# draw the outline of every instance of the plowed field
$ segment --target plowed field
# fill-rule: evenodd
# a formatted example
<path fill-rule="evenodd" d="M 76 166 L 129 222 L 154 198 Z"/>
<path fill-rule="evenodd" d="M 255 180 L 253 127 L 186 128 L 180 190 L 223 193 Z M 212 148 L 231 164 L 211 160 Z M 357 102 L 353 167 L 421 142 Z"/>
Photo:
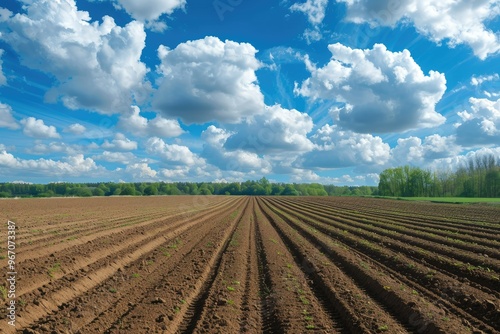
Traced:
<path fill-rule="evenodd" d="M 8 298 L 4 295 L 0 333 L 372 333 L 500 333 L 500 207 L 484 205 L 453 205 L 358 198 L 228 197 L 186 197 L 0 200 L 2 276 L 7 274 L 7 219 L 16 223 L 16 327 L 9 326 L 6 316 Z M 8 281 L 2 280 L 1 285 L 6 289 Z"/>

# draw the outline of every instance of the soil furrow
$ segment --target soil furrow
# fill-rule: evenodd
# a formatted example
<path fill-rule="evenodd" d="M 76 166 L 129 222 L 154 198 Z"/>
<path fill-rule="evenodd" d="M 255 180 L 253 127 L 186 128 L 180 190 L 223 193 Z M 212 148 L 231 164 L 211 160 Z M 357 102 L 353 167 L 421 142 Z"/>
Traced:
<path fill-rule="evenodd" d="M 26 326 L 31 323 L 49 313 L 58 310 L 62 304 L 66 304 L 83 293 L 87 290 L 97 286 L 118 271 L 172 238 L 181 233 L 200 223 L 200 219 L 205 220 L 210 219 L 220 213 L 216 211 L 209 215 L 201 214 L 199 219 L 179 223 L 177 229 L 173 229 L 169 226 L 165 227 L 163 233 L 156 233 L 144 232 L 144 236 L 149 241 L 142 243 L 141 242 L 134 244 L 125 243 L 129 249 L 124 249 L 114 254 L 113 260 L 109 254 L 102 259 L 85 268 L 85 276 L 82 277 L 81 272 L 74 271 L 65 275 L 65 279 L 60 278 L 50 282 L 37 290 L 35 294 L 22 296 L 27 300 L 28 304 L 23 311 L 23 315 L 19 322 L 22 326 Z M 233 207 L 234 201 L 230 201 L 229 207 Z"/>
<path fill-rule="evenodd" d="M 134 325 L 129 324 L 130 318 L 142 318 L 136 314 L 144 306 L 151 308 L 149 316 L 156 314 L 156 318 L 152 318 L 149 322 L 141 321 L 149 332 L 154 330 L 151 324 L 155 324 L 156 330 L 168 329 L 165 322 L 168 317 L 172 317 L 172 314 L 165 314 L 163 308 L 169 308 L 173 311 L 175 306 L 170 303 L 184 300 L 183 304 L 187 303 L 183 296 L 167 299 L 164 293 L 165 283 L 169 277 L 178 272 L 180 268 L 186 267 L 189 259 L 197 256 L 196 251 L 202 249 L 206 244 L 216 242 L 218 235 L 226 229 L 226 224 L 212 225 L 213 217 L 204 217 L 202 222 L 196 226 L 196 233 L 193 233 L 193 227 L 186 231 L 183 235 L 179 235 L 174 241 L 156 248 L 153 252 L 146 255 L 142 261 L 147 264 L 141 266 L 137 261 L 127 268 L 127 272 L 133 276 L 135 273 L 142 272 L 151 265 L 152 270 L 147 272 L 146 281 L 141 282 L 141 290 L 137 291 L 137 283 L 128 282 L 122 286 L 108 285 L 124 292 L 121 298 L 112 305 L 113 312 L 95 317 L 92 322 L 82 328 L 82 332 L 91 331 L 96 331 L 108 333 L 133 331 Z M 225 219 L 235 207 L 231 207 L 219 212 L 219 219 Z M 146 329 L 142 327 L 139 331 Z"/>
<path fill-rule="evenodd" d="M 389 218 L 382 214 L 372 214 L 347 212 L 343 212 L 331 206 L 318 205 L 310 202 L 306 208 L 298 203 L 293 203 L 300 206 L 302 210 L 310 210 L 327 214 L 333 214 L 340 218 L 348 218 L 352 220 L 359 219 L 359 221 L 368 221 L 372 224 L 389 228 L 397 231 L 409 233 L 412 230 L 422 232 L 424 236 L 426 235 L 431 237 L 431 240 L 437 240 L 441 243 L 445 243 L 449 245 L 458 247 L 462 245 L 466 247 L 468 243 L 471 244 L 480 244 L 483 246 L 493 248 L 494 252 L 499 245 L 500 232 L 487 230 L 478 236 L 473 236 L 469 230 L 464 230 L 460 224 L 456 224 L 452 227 L 453 231 L 450 230 L 450 227 L 443 227 L 432 222 L 421 220 L 416 217 L 396 218 Z"/>
<path fill-rule="evenodd" d="M 10 298 L 7 279 L 0 283 L 0 294 L 4 310 L 15 301 L 16 328 L 0 320 L 0 333 L 57 334 L 200 333 L 401 333 L 436 334 L 455 333 L 500 334 L 500 205 L 456 205 L 349 197 L 147 196 L 141 197 L 119 197 L 0 200 L 0 219 L 16 221 L 16 296 Z M 7 242 L 0 244 L 0 266 L 7 268 Z M 0 239 L 7 240 L 7 228 L 0 229 Z"/>
<path fill-rule="evenodd" d="M 240 216 L 240 212 L 245 201 L 238 201 L 238 206 L 218 219 L 212 220 L 212 225 L 216 221 L 217 228 L 209 232 L 209 238 L 205 239 L 212 245 L 208 248 L 198 248 L 202 245 L 190 249 L 179 263 L 160 278 L 151 278 L 154 287 L 141 292 L 139 301 L 131 306 L 133 310 L 128 310 L 123 316 L 118 317 L 122 328 L 117 328 L 116 323 L 107 328 L 106 333 L 123 333 L 140 331 L 174 333 L 182 331 L 180 328 L 197 316 L 195 308 L 200 296 L 205 292 L 205 283 L 213 272 L 213 268 L 219 259 L 226 240 L 234 230 Z"/>
<path fill-rule="evenodd" d="M 195 214 L 199 211 L 204 210 L 212 211 L 218 207 L 223 205 L 227 202 L 225 201 L 217 203 L 216 201 L 211 207 L 196 207 L 192 208 L 188 211 L 175 210 L 176 213 L 170 214 L 166 216 L 164 214 L 158 215 L 159 218 L 150 219 L 152 218 L 144 215 L 141 220 L 134 216 L 134 219 L 137 219 L 136 223 L 130 223 L 130 220 L 125 217 L 115 221 L 117 226 L 105 226 L 104 228 L 96 229 L 90 229 L 88 233 L 84 234 L 79 234 L 77 239 L 69 240 L 63 244 L 53 245 L 23 245 L 23 253 L 17 258 L 20 264 L 27 259 L 32 260 L 54 253 L 55 251 L 59 251 L 94 240 L 99 237 L 112 235 L 124 231 L 137 229 L 137 227 L 146 226 L 152 223 L 160 222 L 164 220 L 187 217 Z M 36 249 L 36 253 L 29 252 Z"/>
<path fill-rule="evenodd" d="M 135 226 L 128 226 L 124 229 L 112 230 L 102 233 L 97 233 L 88 238 L 84 238 L 75 246 L 65 250 L 57 249 L 47 257 L 35 259 L 31 259 L 27 262 L 20 264 L 22 278 L 30 281 L 29 290 L 21 286 L 18 293 L 21 296 L 55 280 L 62 278 L 68 273 L 75 272 L 122 251 L 134 245 L 139 245 L 162 233 L 166 230 L 173 230 L 186 222 L 190 219 L 196 219 L 196 217 L 185 218 L 177 222 L 178 217 L 182 218 L 183 216 L 175 215 L 166 219 L 147 221 Z M 212 214 L 220 209 L 218 205 L 205 211 L 203 215 Z M 62 270 L 52 270 L 56 265 Z M 227 201 L 220 204 L 226 205 Z M 42 262 L 44 267 L 39 267 Z"/>
<path fill-rule="evenodd" d="M 243 220 L 248 217 L 249 211 L 251 204 L 250 200 L 246 199 L 245 207 L 238 216 L 236 224 L 232 228 L 216 254 L 212 265 L 210 265 L 210 269 L 203 281 L 201 288 L 193 298 L 184 317 L 177 331 L 181 333 L 206 333 L 213 329 L 214 324 L 219 328 L 224 328 L 229 332 L 239 332 L 238 319 L 238 315 L 233 315 L 232 323 L 227 319 L 223 318 L 223 312 L 217 312 L 217 306 L 231 306 L 235 305 L 234 296 L 229 296 L 229 293 L 223 295 L 225 287 L 231 287 L 233 292 L 237 289 L 236 285 L 241 285 L 242 278 L 226 274 L 226 267 L 231 267 L 231 251 L 229 248 L 236 244 L 236 239 L 237 229 L 243 224 Z M 229 279 L 233 279 L 230 281 L 225 281 Z"/>
<path fill-rule="evenodd" d="M 292 251 L 300 264 L 302 270 L 310 279 L 310 285 L 327 309 L 337 324 L 337 331 L 341 333 L 369 333 L 382 331 L 382 328 L 390 328 L 395 333 L 407 333 L 404 324 L 399 323 L 384 307 L 369 296 L 364 289 L 355 284 L 348 276 L 342 273 L 342 268 L 337 265 L 326 266 L 325 262 L 330 260 L 321 253 L 321 251 L 307 244 L 306 240 L 301 238 L 291 230 L 286 230 L 284 224 L 280 224 L 277 218 L 270 210 L 269 204 L 265 203 L 265 207 L 261 209 L 285 242 Z"/>
<path fill-rule="evenodd" d="M 448 246 L 425 241 L 412 236 L 408 236 L 401 233 L 392 233 L 383 229 L 370 226 L 370 224 L 357 222 L 349 219 L 312 213 L 307 210 L 301 210 L 298 214 L 298 208 L 287 204 L 280 202 L 284 209 L 302 219 L 313 219 L 316 228 L 321 229 L 326 233 L 332 234 L 343 240 L 350 238 L 352 242 L 356 242 L 352 235 L 360 237 L 367 241 L 375 242 L 377 245 L 391 249 L 398 252 L 402 252 L 408 256 L 420 262 L 429 262 L 442 271 L 468 279 L 477 283 L 476 287 L 481 290 L 483 286 L 494 291 L 498 280 L 496 276 L 499 271 L 500 262 L 494 259 L 490 259 L 485 257 L 480 257 L 476 254 L 463 251 L 459 251 Z"/>
<path fill-rule="evenodd" d="M 258 235 L 264 251 L 266 264 L 269 271 L 269 279 L 271 286 L 267 286 L 270 290 L 265 302 L 263 312 L 269 311 L 270 315 L 276 317 L 280 323 L 279 332 L 290 333 L 298 333 L 308 331 L 338 333 L 343 332 L 343 325 L 338 323 L 339 317 L 335 314 L 335 310 L 326 306 L 324 297 L 317 294 L 309 283 L 307 275 L 301 270 L 301 263 L 296 261 L 288 247 L 262 209 L 258 199 L 257 201 L 256 213 L 259 224 L 259 231 Z M 269 328 L 270 332 L 276 333 L 275 329 Z M 264 318 L 269 315 L 264 314 Z"/>
<path fill-rule="evenodd" d="M 257 227 L 256 229 L 257 222 L 255 214 L 255 199 L 252 199 L 252 211 L 249 217 L 248 236 L 248 245 L 246 262 L 245 279 L 246 283 L 241 303 L 242 316 L 241 323 L 241 333 L 262 332 L 263 327 L 262 322 L 262 294 L 258 283 L 262 281 L 262 273 L 259 269 L 259 257 L 257 249 L 257 243 L 256 239 Z"/>
<path fill-rule="evenodd" d="M 255 223 L 255 245 L 258 262 L 258 272 L 259 302 L 259 309 L 262 322 L 262 332 L 266 334 L 277 333 L 283 333 L 281 319 L 276 316 L 277 309 L 273 299 L 272 291 L 273 287 L 270 270 L 263 244 L 263 240 L 261 232 L 259 228 L 260 223 L 256 210 L 257 206 L 254 199 L 254 206 L 253 219 Z"/>
<path fill-rule="evenodd" d="M 342 197 L 335 197 L 331 198 L 315 198 L 311 200 L 316 203 L 320 202 L 329 205 L 333 204 L 342 210 L 354 212 L 371 212 L 381 216 L 390 215 L 396 217 L 402 218 L 415 215 L 429 221 L 437 221 L 445 223 L 462 224 L 481 227 L 486 226 L 496 230 L 500 230 L 499 220 L 494 217 L 498 217 L 499 209 L 497 205 L 489 205 L 485 204 L 477 205 L 461 205 L 438 203 L 404 201 L 384 199 L 357 198 L 351 199 Z"/>
<path fill-rule="evenodd" d="M 434 309 L 434 314 L 442 314 L 441 308 L 447 310 L 447 319 L 451 313 L 460 319 L 467 319 L 467 323 L 473 325 L 477 328 L 485 329 L 490 332 L 494 330 L 488 323 L 477 319 L 473 316 L 469 315 L 456 306 L 452 306 L 448 299 L 442 298 L 428 290 L 417 282 L 407 278 L 407 275 L 402 275 L 378 262 L 374 259 L 373 252 L 358 252 L 355 245 L 348 245 L 354 248 L 345 248 L 355 254 L 359 254 L 363 259 L 361 265 L 361 271 L 355 266 L 353 266 L 353 261 L 346 260 L 343 256 L 337 253 L 341 244 L 331 241 L 330 236 L 320 231 L 313 230 L 312 232 L 305 226 L 301 227 L 300 224 L 289 219 L 286 215 L 276 212 L 279 215 L 295 228 L 299 230 L 302 235 L 315 245 L 321 245 L 329 249 L 328 254 L 333 256 L 348 268 L 353 271 L 350 275 L 356 278 L 360 273 L 373 271 L 377 267 L 376 271 L 382 272 L 385 280 L 388 278 L 384 276 L 397 277 L 405 287 L 406 290 L 411 290 L 413 295 L 421 297 L 423 295 L 430 299 L 425 304 Z M 370 288 L 366 290 L 373 294 L 378 289 L 380 294 L 384 294 L 379 282 L 370 278 L 368 280 Z M 387 306 L 397 312 L 402 312 L 404 318 L 405 314 L 404 310 L 406 304 L 400 301 L 398 307 L 393 304 Z M 400 292 L 395 290 L 391 287 L 398 285 L 393 283 L 388 280 L 383 288 L 390 288 L 385 292 L 397 292 L 398 296 Z M 418 317 L 423 320 L 428 325 L 437 319 L 426 319 L 425 315 L 421 314 Z M 446 326 L 446 323 L 438 321 L 440 326 Z M 418 304 L 422 301 L 412 302 L 412 304 Z M 384 281 L 380 276 L 378 281 Z M 379 301 L 384 303 L 384 298 Z M 331 245 L 335 245 L 335 248 L 331 248 Z M 344 254 L 345 258 L 350 255 Z M 325 241 L 320 240 L 326 237 Z M 272 201 L 275 203 L 280 201 Z M 364 275 L 371 275 L 366 273 Z M 377 289 L 376 285 L 379 285 Z"/>

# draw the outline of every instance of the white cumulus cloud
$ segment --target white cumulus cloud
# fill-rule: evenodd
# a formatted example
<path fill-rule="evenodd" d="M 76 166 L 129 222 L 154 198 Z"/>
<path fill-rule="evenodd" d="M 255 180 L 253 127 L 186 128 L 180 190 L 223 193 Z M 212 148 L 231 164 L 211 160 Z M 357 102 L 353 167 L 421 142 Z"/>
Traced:
<path fill-rule="evenodd" d="M 168 180 L 176 180 L 183 179 L 187 177 L 189 173 L 189 167 L 183 166 L 184 167 L 178 166 L 177 168 L 173 169 L 163 169 L 159 171 L 159 174 Z"/>
<path fill-rule="evenodd" d="M 64 177 L 65 176 L 72 176 L 74 177 L 83 175 L 87 176 L 91 173 L 96 173 L 105 172 L 104 168 L 95 164 L 94 160 L 90 158 L 86 158 L 81 154 L 66 157 L 59 161 L 43 158 L 35 160 L 24 159 L 18 158 L 4 150 L 0 152 L 0 169 L 3 175 L 13 174 L 18 176 L 21 171 L 25 175 L 52 176 Z"/>
<path fill-rule="evenodd" d="M 143 21 L 154 21 L 158 19 L 161 15 L 165 14 L 169 15 L 173 13 L 175 10 L 184 8 L 186 4 L 186 0 L 116 0 L 132 17 L 138 20 Z"/>
<path fill-rule="evenodd" d="M 437 43 L 445 40 L 452 47 L 458 44 L 468 44 L 473 50 L 475 55 L 481 59 L 485 58 L 500 51 L 500 44 L 499 35 L 487 28 L 486 24 L 500 14 L 500 3 L 496 0 L 471 1 L 467 0 L 444 0 L 440 1 L 426 0 L 337 0 L 337 2 L 346 3 L 347 7 L 347 19 L 356 23 L 362 23 L 367 22 L 374 25 L 394 26 L 398 23 L 412 22 L 417 31 Z"/>
<path fill-rule="evenodd" d="M 146 163 L 132 163 L 134 164 L 130 164 L 125 168 L 125 172 L 130 175 L 131 175 L 133 180 L 148 181 L 152 181 L 156 180 L 157 173 L 158 172 L 154 170 Z"/>
<path fill-rule="evenodd" d="M 146 143 L 146 152 L 160 158 L 165 162 L 172 165 L 203 165 L 204 161 L 195 154 L 186 146 L 179 145 L 175 144 L 168 144 L 164 142 L 161 138 L 155 137 L 151 137 Z"/>
<path fill-rule="evenodd" d="M 202 155 L 209 163 L 225 171 L 231 171 L 239 173 L 249 173 L 266 174 L 271 172 L 272 168 L 270 163 L 255 153 L 240 149 L 228 151 L 224 147 L 227 140 L 231 135 L 231 133 L 223 129 L 211 125 L 204 131 L 202 133 L 201 137 L 205 142 Z"/>
<path fill-rule="evenodd" d="M 57 79 L 57 85 L 46 93 L 46 100 L 52 102 L 60 100 L 70 109 L 85 109 L 110 114 L 128 110 L 134 99 L 143 99 L 150 86 L 143 80 L 148 69 L 140 60 L 146 37 L 143 24 L 136 21 L 131 22 L 123 27 L 117 26 L 112 17 L 104 16 L 101 23 L 96 21 L 92 22 L 88 12 L 79 11 L 74 0 L 41 0 L 26 3 L 25 7 L 26 13 L 16 15 L 6 19 L 7 30 L 2 32 L 0 39 L 8 43 L 19 55 L 23 65 L 47 73 Z"/>
<path fill-rule="evenodd" d="M 338 126 L 327 124 L 318 130 L 311 138 L 316 144 L 315 150 L 304 154 L 298 160 L 300 166 L 307 168 L 321 168 L 328 169 L 358 166 L 383 166 L 390 158 L 390 146 L 379 137 L 368 134 L 358 134 L 351 131 L 342 130 Z"/>
<path fill-rule="evenodd" d="M 447 171 L 455 171 L 459 168 L 467 168 L 469 160 L 477 161 L 478 160 L 482 160 L 483 157 L 492 155 L 497 158 L 497 162 L 500 157 L 500 147 L 496 146 L 496 147 L 487 148 L 483 148 L 465 153 L 441 159 L 434 160 L 429 166 L 433 170 L 449 172 Z"/>
<path fill-rule="evenodd" d="M 178 117 L 187 124 L 215 121 L 230 123 L 238 123 L 243 118 L 262 111 L 264 107 L 263 96 L 258 85 L 255 71 L 261 67 L 260 62 L 254 57 L 257 51 L 251 44 L 228 41 L 223 42 L 216 37 L 206 37 L 202 39 L 179 44 L 175 49 L 171 50 L 164 46 L 159 47 L 158 54 L 162 64 L 157 68 L 163 77 L 160 81 L 160 86 L 154 97 L 153 106 L 166 117 Z"/>
<path fill-rule="evenodd" d="M 125 135 L 121 133 L 117 133 L 112 141 L 105 140 L 101 147 L 106 150 L 117 151 L 129 151 L 136 150 L 138 146 L 137 142 L 131 140 L 127 138 L 126 137 Z"/>
<path fill-rule="evenodd" d="M 279 153 L 284 151 L 289 152 L 302 152 L 311 150 L 313 145 L 306 135 L 313 129 L 313 122 L 311 118 L 308 114 L 300 112 L 294 109 L 291 110 L 283 108 L 279 105 L 275 105 L 271 107 L 266 106 L 264 113 L 257 115 L 245 122 L 234 127 L 235 133 L 230 136 L 223 147 L 229 150 L 241 149 L 259 154 Z"/>
<path fill-rule="evenodd" d="M 321 177 L 311 170 L 305 169 L 294 169 L 292 173 L 290 178 L 292 182 L 297 183 L 309 183 L 314 182 L 321 183 Z"/>
<path fill-rule="evenodd" d="M 9 10 L 5 8 L 0 7 L 0 22 L 4 22 L 8 20 L 11 17 L 13 13 Z"/>
<path fill-rule="evenodd" d="M 70 155 L 76 155 L 82 153 L 83 147 L 76 145 L 71 145 L 61 142 L 52 142 L 48 144 L 44 144 L 41 140 L 37 140 L 34 146 L 26 150 L 28 153 L 42 155 L 54 153 L 64 153 Z"/>
<path fill-rule="evenodd" d="M 382 44 L 375 44 L 373 49 L 353 49 L 337 43 L 328 46 L 332 56 L 328 64 L 318 69 L 306 56 L 305 61 L 311 76 L 300 85 L 296 84 L 295 93 L 312 99 L 331 100 L 344 103 L 344 107 L 332 110 L 332 115 L 335 121 L 344 128 L 363 133 L 376 132 L 384 133 L 397 132 L 420 128 L 437 126 L 444 123 L 445 118 L 434 109 L 446 90 L 446 80 L 444 75 L 433 70 L 426 76 L 407 50 L 400 52 L 391 52 Z"/>
<path fill-rule="evenodd" d="M 68 126 L 68 127 L 64 129 L 64 132 L 69 133 L 76 135 L 80 135 L 86 132 L 87 130 L 84 126 L 78 123 L 75 123 Z"/>
<path fill-rule="evenodd" d="M 40 119 L 37 119 L 33 117 L 29 117 L 24 119 L 19 122 L 23 125 L 23 133 L 28 136 L 41 139 L 48 138 L 60 138 L 59 134 L 54 126 L 49 126 L 45 125 L 44 121 Z"/>
<path fill-rule="evenodd" d="M 500 144 L 500 99 L 496 100 L 497 101 L 486 99 L 470 98 L 471 110 L 467 111 L 457 112 L 462 121 L 457 124 L 457 142 L 461 145 L 470 147 L 475 146 Z"/>
<path fill-rule="evenodd" d="M 321 24 L 325 16 L 325 11 L 329 0 L 308 0 L 303 3 L 294 3 L 290 8 L 291 11 L 298 11 L 302 12 L 307 15 L 308 19 L 311 24 L 316 25 Z"/>
<path fill-rule="evenodd" d="M 308 44 L 312 44 L 314 42 L 320 41 L 323 37 L 319 27 L 315 27 L 311 29 L 311 28 L 306 29 L 303 34 L 304 39 L 306 40 Z"/>
<path fill-rule="evenodd" d="M 104 151 L 102 154 L 91 157 L 95 160 L 101 160 L 113 163 L 121 163 L 125 165 L 126 165 L 137 159 L 135 155 L 133 153 L 129 152 L 117 152 Z"/>
<path fill-rule="evenodd" d="M 0 103 L 0 128 L 4 127 L 13 130 L 19 129 L 19 125 L 16 121 L 12 115 L 13 110 L 10 106 L 6 104 Z"/>
<path fill-rule="evenodd" d="M 178 121 L 170 119 L 166 119 L 158 115 L 154 119 L 150 120 L 140 115 L 140 109 L 136 106 L 132 106 L 131 110 L 127 113 L 121 115 L 119 120 L 118 127 L 125 131 L 137 136 L 147 136 L 170 137 L 176 137 L 184 133 Z"/>
<path fill-rule="evenodd" d="M 462 148 L 455 143 L 456 139 L 454 136 L 441 136 L 436 134 L 425 137 L 424 140 L 417 137 L 398 138 L 396 147 L 391 150 L 393 165 L 408 165 L 406 164 L 421 166 L 425 166 L 435 160 L 447 158 L 455 156 L 461 152 Z"/>
<path fill-rule="evenodd" d="M 328 4 L 328 0 L 307 0 L 303 3 L 294 3 L 290 8 L 291 11 L 296 11 L 304 13 L 308 17 L 308 21 L 311 23 L 312 27 L 305 30 L 303 36 L 308 44 L 321 40 L 323 38 L 320 26 L 323 21 L 325 17 L 326 8 Z"/>
<path fill-rule="evenodd" d="M 483 84 L 485 82 L 491 81 L 495 81 L 500 80 L 500 78 L 499 74 L 496 73 L 491 75 L 487 75 L 479 76 L 480 77 L 473 76 L 471 79 L 471 85 L 475 86 L 479 86 Z"/>

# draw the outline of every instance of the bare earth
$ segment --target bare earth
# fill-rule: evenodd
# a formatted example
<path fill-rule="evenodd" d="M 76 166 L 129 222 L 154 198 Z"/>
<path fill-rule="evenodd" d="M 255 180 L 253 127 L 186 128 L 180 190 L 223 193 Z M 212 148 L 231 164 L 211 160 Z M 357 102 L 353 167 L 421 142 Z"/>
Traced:
<path fill-rule="evenodd" d="M 7 300 L 4 295 L 0 333 L 373 333 L 500 333 L 500 207 L 484 205 L 454 205 L 359 198 L 172 196 L 168 197 L 136 197 L 0 200 L 0 251 L 3 276 L 7 273 L 7 220 L 16 222 L 16 328 L 7 324 Z M 7 287 L 5 279 L 0 284 Z"/>

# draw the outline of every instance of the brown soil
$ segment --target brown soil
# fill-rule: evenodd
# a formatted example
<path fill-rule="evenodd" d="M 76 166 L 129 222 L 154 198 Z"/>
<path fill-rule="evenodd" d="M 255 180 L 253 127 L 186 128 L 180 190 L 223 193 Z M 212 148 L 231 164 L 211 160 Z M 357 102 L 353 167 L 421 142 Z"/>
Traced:
<path fill-rule="evenodd" d="M 16 222 L 16 267 L 17 271 L 16 302 L 16 329 L 8 325 L 5 315 L 0 322 L 0 333 L 200 333 L 500 333 L 500 207 L 453 205 L 358 198 L 279 198 L 204 196 L 156 197 L 0 200 L 0 220 Z M 1 268 L 7 268 L 7 229 L 3 223 L 0 246 Z"/>

